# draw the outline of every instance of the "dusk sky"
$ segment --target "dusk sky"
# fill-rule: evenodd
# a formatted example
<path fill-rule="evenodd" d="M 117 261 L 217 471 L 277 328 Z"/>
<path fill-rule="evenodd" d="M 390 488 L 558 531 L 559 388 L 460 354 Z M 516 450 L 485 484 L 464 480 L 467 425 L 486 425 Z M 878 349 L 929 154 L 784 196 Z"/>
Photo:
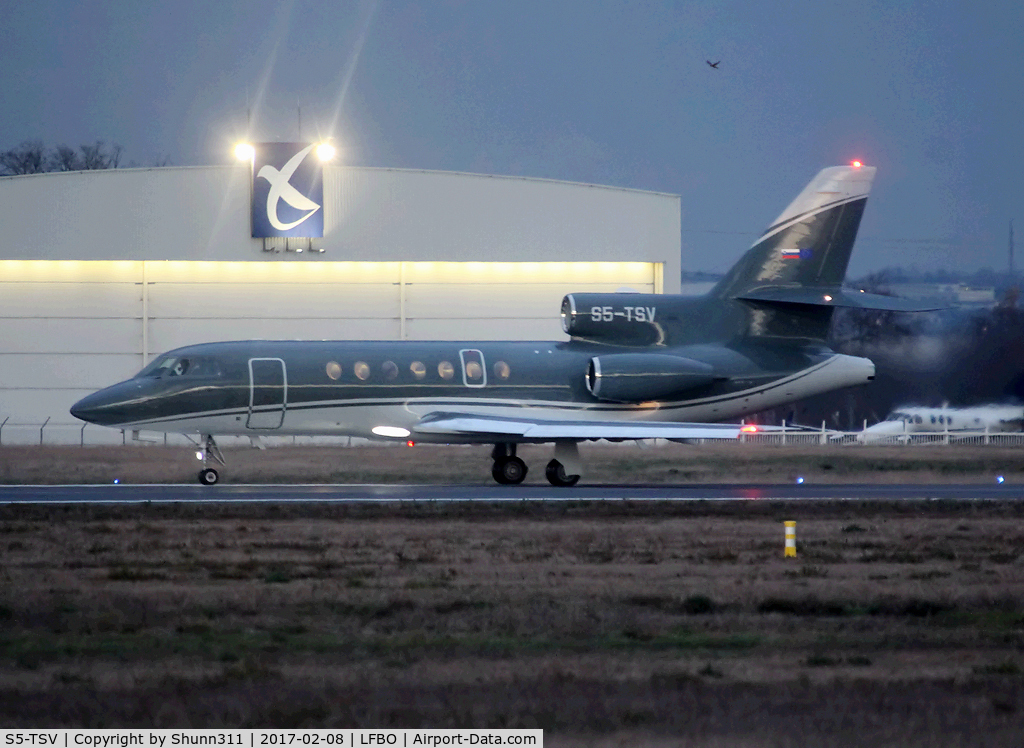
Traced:
<path fill-rule="evenodd" d="M 302 139 L 331 137 L 347 164 L 528 176 L 620 186 L 681 194 L 683 270 L 725 271 L 821 167 L 859 159 L 879 169 L 850 268 L 851 276 L 893 265 L 957 269 L 1006 268 L 1008 222 L 1017 220 L 1018 267 L 1024 266 L 1024 3 L 1014 0 L 990 2 L 690 2 L 468 2 L 206 0 L 202 2 L 7 0 L 0 39 L 0 151 L 37 139 L 50 147 L 103 141 L 124 146 L 124 159 L 140 166 L 229 163 L 232 144 L 245 135 L 249 102 L 252 140 L 298 140 L 297 104 L 302 109 Z M 717 71 L 704 62 L 722 60 Z"/>

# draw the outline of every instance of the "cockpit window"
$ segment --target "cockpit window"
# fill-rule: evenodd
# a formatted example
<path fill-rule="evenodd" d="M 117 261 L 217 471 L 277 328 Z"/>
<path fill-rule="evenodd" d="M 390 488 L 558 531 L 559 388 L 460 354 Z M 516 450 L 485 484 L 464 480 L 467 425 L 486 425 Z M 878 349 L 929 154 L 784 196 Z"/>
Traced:
<path fill-rule="evenodd" d="M 135 378 L 158 378 L 164 375 L 177 360 L 175 357 L 161 357 L 156 359 L 140 371 Z"/>
<path fill-rule="evenodd" d="M 215 359 L 202 357 L 181 357 L 165 356 L 155 360 L 138 374 L 136 378 L 157 378 L 187 376 L 220 376 L 221 372 L 220 366 Z"/>
<path fill-rule="evenodd" d="M 209 377 L 219 377 L 221 373 L 220 365 L 216 359 L 205 357 L 197 357 L 186 360 L 188 361 L 186 373 L 190 375 Z"/>

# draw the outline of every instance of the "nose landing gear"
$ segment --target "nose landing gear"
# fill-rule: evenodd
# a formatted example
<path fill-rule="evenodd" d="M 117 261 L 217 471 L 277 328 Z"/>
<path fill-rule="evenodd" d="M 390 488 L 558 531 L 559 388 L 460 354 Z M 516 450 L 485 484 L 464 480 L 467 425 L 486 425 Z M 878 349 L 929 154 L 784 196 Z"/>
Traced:
<path fill-rule="evenodd" d="M 219 479 L 219 475 L 217 470 L 208 466 L 208 461 L 211 459 L 222 466 L 226 465 L 223 455 L 212 435 L 207 434 L 200 436 L 203 440 L 201 448 L 197 452 L 197 458 L 203 462 L 203 468 L 199 471 L 198 478 L 199 482 L 203 485 L 213 485 L 217 483 Z"/>

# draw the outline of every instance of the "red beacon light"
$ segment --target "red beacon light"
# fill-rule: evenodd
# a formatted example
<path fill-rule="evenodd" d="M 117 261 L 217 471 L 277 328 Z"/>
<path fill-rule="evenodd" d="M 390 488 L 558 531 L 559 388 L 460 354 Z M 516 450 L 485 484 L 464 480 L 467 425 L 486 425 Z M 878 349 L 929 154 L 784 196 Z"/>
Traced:
<path fill-rule="evenodd" d="M 740 431 L 744 433 L 757 433 L 758 429 L 756 425 L 752 424 L 748 424 L 741 427 Z"/>
<path fill-rule="evenodd" d="M 861 168 L 863 164 L 860 160 L 854 160 L 851 162 L 851 166 L 855 168 Z"/>

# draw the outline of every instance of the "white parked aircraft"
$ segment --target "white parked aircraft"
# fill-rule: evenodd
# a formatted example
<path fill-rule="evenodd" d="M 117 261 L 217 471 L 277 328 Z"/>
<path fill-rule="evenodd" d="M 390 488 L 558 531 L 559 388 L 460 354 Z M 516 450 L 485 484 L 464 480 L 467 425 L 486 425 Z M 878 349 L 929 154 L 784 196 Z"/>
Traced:
<path fill-rule="evenodd" d="M 897 408 L 883 421 L 865 429 L 856 436 L 858 442 L 878 441 L 906 435 L 927 433 L 940 434 L 959 434 L 964 432 L 983 433 L 1019 432 L 1024 430 L 1024 406 L 996 405 L 984 405 L 966 408 L 907 406 Z"/>

